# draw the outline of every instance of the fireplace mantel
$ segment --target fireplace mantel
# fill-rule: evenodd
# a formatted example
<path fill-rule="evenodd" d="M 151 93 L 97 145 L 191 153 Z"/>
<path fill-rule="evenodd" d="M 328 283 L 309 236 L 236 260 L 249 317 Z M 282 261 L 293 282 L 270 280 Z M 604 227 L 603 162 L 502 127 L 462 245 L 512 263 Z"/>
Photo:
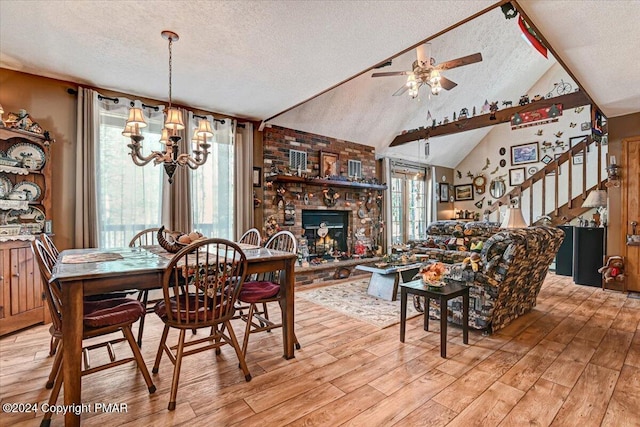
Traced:
<path fill-rule="evenodd" d="M 312 185 L 324 187 L 331 187 L 348 188 L 363 189 L 386 190 L 387 186 L 383 184 L 371 184 L 367 183 L 336 180 L 317 178 L 309 178 L 287 175 L 274 175 L 266 177 L 266 181 L 269 182 L 290 183 Z"/>

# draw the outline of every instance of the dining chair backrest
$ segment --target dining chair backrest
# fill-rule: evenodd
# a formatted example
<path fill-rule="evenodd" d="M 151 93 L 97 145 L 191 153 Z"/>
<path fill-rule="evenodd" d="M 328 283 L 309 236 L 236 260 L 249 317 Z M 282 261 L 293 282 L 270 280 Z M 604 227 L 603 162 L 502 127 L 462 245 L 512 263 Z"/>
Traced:
<path fill-rule="evenodd" d="M 287 231 L 279 231 L 271 237 L 268 241 L 265 246 L 266 248 L 296 253 L 297 249 L 297 244 L 296 240 L 294 236 L 291 232 Z"/>
<path fill-rule="evenodd" d="M 212 238 L 193 243 L 180 250 L 172 259 L 166 268 L 163 277 L 163 291 L 168 325 L 183 328 L 199 328 L 213 325 L 231 319 L 234 314 L 234 305 L 244 281 L 247 269 L 246 255 L 236 243 L 224 239 Z"/>
<path fill-rule="evenodd" d="M 128 247 L 153 246 L 158 244 L 157 233 L 159 229 L 158 227 L 152 228 L 145 229 L 137 233 L 131 240 Z"/>
<path fill-rule="evenodd" d="M 255 245 L 259 246 L 261 243 L 261 239 L 260 232 L 255 228 L 251 228 L 244 233 L 238 242 L 239 243 L 246 244 Z"/>
<path fill-rule="evenodd" d="M 293 234 L 288 231 L 280 231 L 275 234 L 269 239 L 265 245 L 265 248 L 289 252 L 293 253 L 297 253 L 297 242 Z M 264 281 L 278 282 L 282 272 L 280 271 L 272 271 L 274 272 L 263 273 L 258 275 L 257 280 Z"/>
<path fill-rule="evenodd" d="M 50 312 L 54 329 L 60 331 L 62 327 L 62 318 L 61 314 L 62 302 L 62 291 L 57 281 L 51 281 L 52 273 L 56 260 L 46 247 L 42 241 L 36 239 L 31 242 L 31 247 L 37 262 L 41 275 L 45 296 Z"/>
<path fill-rule="evenodd" d="M 48 234 L 44 233 L 43 232 L 40 236 L 40 240 L 43 242 L 45 247 L 53 257 L 57 260 L 59 256 L 59 251 L 55 245 L 52 239 Z"/>

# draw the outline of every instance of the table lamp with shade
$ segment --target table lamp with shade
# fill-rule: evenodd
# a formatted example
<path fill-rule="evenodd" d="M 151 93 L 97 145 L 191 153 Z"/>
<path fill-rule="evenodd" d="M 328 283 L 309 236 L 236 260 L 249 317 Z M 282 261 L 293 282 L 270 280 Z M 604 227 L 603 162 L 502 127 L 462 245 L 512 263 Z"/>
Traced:
<path fill-rule="evenodd" d="M 504 219 L 500 227 L 504 229 L 523 228 L 529 227 L 525 221 L 520 207 L 511 206 L 507 208 Z"/>
<path fill-rule="evenodd" d="M 583 203 L 581 207 L 588 208 L 597 208 L 597 212 L 593 214 L 593 221 L 595 222 L 596 228 L 600 226 L 601 214 L 603 217 L 603 226 L 606 225 L 606 219 L 607 195 L 606 190 L 596 189 L 591 191 Z"/>

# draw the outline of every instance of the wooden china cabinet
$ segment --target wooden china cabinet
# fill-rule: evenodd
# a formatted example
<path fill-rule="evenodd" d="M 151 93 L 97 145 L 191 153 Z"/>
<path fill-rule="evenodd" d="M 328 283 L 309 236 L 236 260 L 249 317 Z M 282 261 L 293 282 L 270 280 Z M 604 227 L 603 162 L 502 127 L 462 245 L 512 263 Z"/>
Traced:
<path fill-rule="evenodd" d="M 51 211 L 51 169 L 49 141 L 41 134 L 5 127 L 0 124 L 0 336 L 36 324 L 48 321 L 49 316 L 44 297 L 42 283 L 38 267 L 30 246 L 31 241 L 45 230 L 46 221 Z"/>

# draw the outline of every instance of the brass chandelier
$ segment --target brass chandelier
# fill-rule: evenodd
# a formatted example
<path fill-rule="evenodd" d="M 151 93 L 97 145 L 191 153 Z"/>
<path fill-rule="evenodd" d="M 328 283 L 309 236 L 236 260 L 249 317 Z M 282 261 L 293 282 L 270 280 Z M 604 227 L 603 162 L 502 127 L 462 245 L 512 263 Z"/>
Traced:
<path fill-rule="evenodd" d="M 147 126 L 142 109 L 132 106 L 129 110 L 128 118 L 122 135 L 131 138 L 131 143 L 127 145 L 131 150 L 130 154 L 134 163 L 139 166 L 143 166 L 153 161 L 154 165 L 162 164 L 168 177 L 169 184 L 173 183 L 173 177 L 178 166 L 187 166 L 194 170 L 206 162 L 209 154 L 208 150 L 211 146 L 206 139 L 213 136 L 213 132 L 210 122 L 205 119 L 200 119 L 198 128 L 194 130 L 192 156 L 187 153 L 179 154 L 179 143 L 181 139 L 177 132 L 185 129 L 181 111 L 177 108 L 172 107 L 172 43 L 179 40 L 179 36 L 175 33 L 170 31 L 162 31 L 162 37 L 168 40 L 169 58 L 169 106 L 165 115 L 165 122 L 160 141 L 165 151 L 153 151 L 145 157 L 141 151 L 143 138 L 139 129 Z"/>

